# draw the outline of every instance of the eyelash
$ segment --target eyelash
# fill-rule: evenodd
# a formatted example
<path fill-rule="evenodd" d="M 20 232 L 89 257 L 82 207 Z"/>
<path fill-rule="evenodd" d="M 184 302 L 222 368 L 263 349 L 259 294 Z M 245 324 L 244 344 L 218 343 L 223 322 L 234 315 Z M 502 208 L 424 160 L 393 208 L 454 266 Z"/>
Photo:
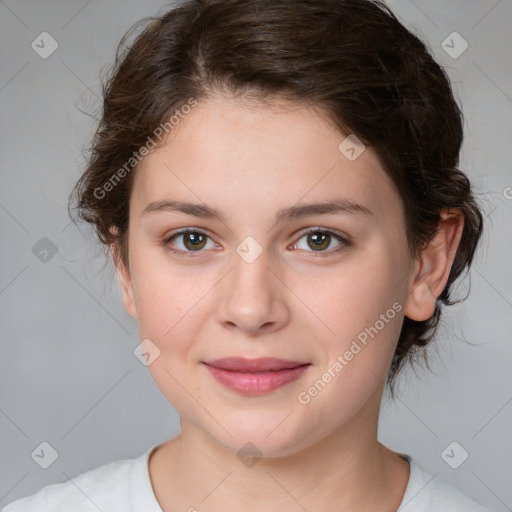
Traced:
<path fill-rule="evenodd" d="M 294 245 L 305 236 L 311 233 L 318 233 L 329 234 L 341 244 L 336 248 L 326 251 L 306 251 L 312 253 L 313 257 L 325 257 L 339 252 L 345 248 L 350 246 L 353 244 L 350 240 L 327 229 L 323 229 L 317 227 L 309 228 L 302 232 L 296 242 L 292 243 Z M 185 251 L 178 249 L 172 249 L 169 245 L 172 239 L 180 235 L 191 233 L 203 235 L 211 239 L 207 232 L 199 228 L 184 228 L 179 230 L 163 240 L 162 244 L 165 248 L 168 251 L 175 254 L 186 257 L 195 257 L 196 252 L 198 254 L 205 251 L 200 250 L 198 251 Z"/>

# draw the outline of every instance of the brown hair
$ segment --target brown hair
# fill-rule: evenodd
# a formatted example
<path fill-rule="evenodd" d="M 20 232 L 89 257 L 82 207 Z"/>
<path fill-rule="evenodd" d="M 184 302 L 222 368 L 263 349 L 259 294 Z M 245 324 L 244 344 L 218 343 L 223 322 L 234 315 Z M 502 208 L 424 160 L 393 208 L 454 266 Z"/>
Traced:
<path fill-rule="evenodd" d="M 128 264 L 127 242 L 128 204 L 137 161 L 133 157 L 153 136 L 157 127 L 168 122 L 170 116 L 193 98 L 197 101 L 218 92 L 265 102 L 279 97 L 321 107 L 341 133 L 354 134 L 363 142 L 374 149 L 401 196 L 406 217 L 407 238 L 412 256 L 416 256 L 436 233 L 442 208 L 460 207 L 464 218 L 463 234 L 446 286 L 437 301 L 433 316 L 424 322 L 405 318 L 388 377 L 391 393 L 396 375 L 406 360 L 412 362 L 435 334 L 440 318 L 442 304 L 451 305 L 450 291 L 454 282 L 471 263 L 482 231 L 483 218 L 466 176 L 457 168 L 463 135 L 462 114 L 454 99 L 447 74 L 433 59 L 423 42 L 403 26 L 383 2 L 375 0 L 189 0 L 158 17 L 141 20 L 148 23 L 130 46 L 125 45 L 133 30 L 127 32 L 119 44 L 114 64 L 103 86 L 104 100 L 102 116 L 90 148 L 88 165 L 70 197 L 70 205 L 76 205 L 80 218 L 94 225 L 100 241 L 119 248 L 123 263 Z"/>

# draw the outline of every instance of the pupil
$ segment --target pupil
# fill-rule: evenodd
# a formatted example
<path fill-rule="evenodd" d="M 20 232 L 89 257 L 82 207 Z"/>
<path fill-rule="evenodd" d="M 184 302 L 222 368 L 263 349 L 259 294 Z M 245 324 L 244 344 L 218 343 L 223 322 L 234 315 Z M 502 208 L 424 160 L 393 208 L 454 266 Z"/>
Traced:
<path fill-rule="evenodd" d="M 195 248 L 199 247 L 204 242 L 203 237 L 203 235 L 198 233 L 187 233 L 186 238 L 185 236 L 186 242 L 189 242 L 190 242 L 191 246 Z M 188 245 L 187 243 L 185 244 Z"/>
<path fill-rule="evenodd" d="M 311 240 L 312 238 L 314 245 L 312 248 L 319 249 L 317 248 L 324 249 L 329 246 L 330 235 L 324 233 L 320 235 L 316 234 L 309 235 Z M 327 241 L 327 243 L 324 242 Z"/>

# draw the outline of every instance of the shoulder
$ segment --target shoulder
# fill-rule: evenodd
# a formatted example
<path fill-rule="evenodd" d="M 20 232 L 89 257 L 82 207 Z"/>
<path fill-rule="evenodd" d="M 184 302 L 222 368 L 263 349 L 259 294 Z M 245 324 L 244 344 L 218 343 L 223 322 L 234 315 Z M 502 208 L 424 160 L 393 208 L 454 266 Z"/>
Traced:
<path fill-rule="evenodd" d="M 48 485 L 31 495 L 12 502 L 4 508 L 1 512 L 20 512 L 24 511 L 45 512 L 62 512 L 72 510 L 76 512 L 85 512 L 102 510 L 115 511 L 130 510 L 129 499 L 129 479 L 132 466 L 139 459 L 124 459 L 109 463 L 81 474 L 65 482 Z"/>
<path fill-rule="evenodd" d="M 457 488 L 443 480 L 436 474 L 434 475 L 426 472 L 417 465 L 414 460 L 407 456 L 410 466 L 410 479 L 403 499 L 398 512 L 430 512 L 434 510 L 437 512 L 492 512 L 490 509 L 486 508 L 470 498 Z"/>

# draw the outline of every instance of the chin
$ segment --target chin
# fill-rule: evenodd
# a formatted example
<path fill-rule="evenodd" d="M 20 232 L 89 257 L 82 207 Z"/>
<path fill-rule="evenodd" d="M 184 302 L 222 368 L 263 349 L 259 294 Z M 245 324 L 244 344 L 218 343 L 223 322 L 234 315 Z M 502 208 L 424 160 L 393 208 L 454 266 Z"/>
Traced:
<path fill-rule="evenodd" d="M 278 422 L 273 418 L 262 418 L 260 412 L 259 421 L 234 422 L 224 425 L 229 434 L 222 428 L 217 425 L 212 425 L 204 432 L 222 446 L 235 453 L 242 461 L 245 457 L 266 458 L 276 458 L 290 456 L 310 447 L 323 438 L 323 433 L 317 429 L 313 432 L 309 433 L 302 431 L 300 426 L 291 422 L 285 426 L 288 419 L 283 420 L 286 415 L 281 415 Z M 290 420 L 294 416 L 293 412 L 289 418 Z"/>

